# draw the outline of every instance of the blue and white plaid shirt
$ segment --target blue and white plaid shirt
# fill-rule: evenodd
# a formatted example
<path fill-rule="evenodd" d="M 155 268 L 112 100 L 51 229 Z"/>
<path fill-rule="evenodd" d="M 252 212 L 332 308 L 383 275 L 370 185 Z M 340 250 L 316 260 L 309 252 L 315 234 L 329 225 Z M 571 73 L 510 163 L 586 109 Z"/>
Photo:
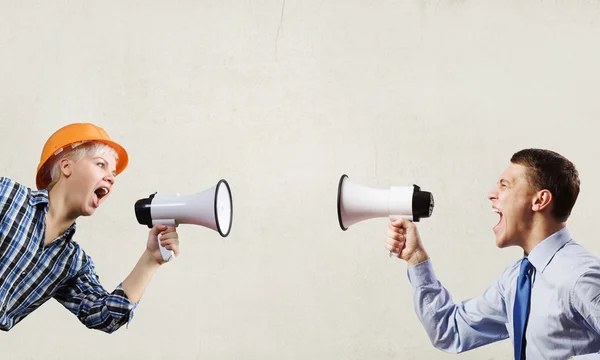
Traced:
<path fill-rule="evenodd" d="M 112 293 L 108 293 L 99 282 L 92 260 L 73 239 L 76 225 L 74 224 L 56 240 L 47 246 L 44 245 L 45 233 L 45 219 L 48 209 L 48 194 L 46 190 L 32 190 L 5 177 L 0 177 L 0 330 L 7 331 L 48 300 L 54 298 L 74 314 L 86 327 L 112 333 L 131 320 L 136 304 L 131 304 L 120 283 Z"/>

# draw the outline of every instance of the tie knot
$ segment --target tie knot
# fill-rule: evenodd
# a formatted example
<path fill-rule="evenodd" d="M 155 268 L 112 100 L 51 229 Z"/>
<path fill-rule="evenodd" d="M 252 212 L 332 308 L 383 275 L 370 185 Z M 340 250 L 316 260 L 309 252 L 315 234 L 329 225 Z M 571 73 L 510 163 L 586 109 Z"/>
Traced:
<path fill-rule="evenodd" d="M 522 276 L 528 274 L 530 269 L 533 267 L 532 265 L 527 258 L 523 258 L 523 259 L 520 266 L 520 276 Z"/>

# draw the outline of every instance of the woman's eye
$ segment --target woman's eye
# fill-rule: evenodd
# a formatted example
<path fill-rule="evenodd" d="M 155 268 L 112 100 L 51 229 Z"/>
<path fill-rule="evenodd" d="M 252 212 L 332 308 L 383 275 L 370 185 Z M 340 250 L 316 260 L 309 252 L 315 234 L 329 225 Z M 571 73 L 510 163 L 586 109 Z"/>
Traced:
<path fill-rule="evenodd" d="M 104 167 L 104 163 L 100 162 L 96 164 L 100 167 Z"/>

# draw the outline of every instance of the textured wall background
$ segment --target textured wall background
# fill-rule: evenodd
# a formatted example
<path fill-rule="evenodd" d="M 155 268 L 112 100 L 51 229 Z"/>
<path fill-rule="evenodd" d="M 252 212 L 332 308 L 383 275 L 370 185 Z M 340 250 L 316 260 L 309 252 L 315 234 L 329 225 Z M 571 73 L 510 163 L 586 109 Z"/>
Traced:
<path fill-rule="evenodd" d="M 222 177 L 230 182 L 234 199 L 234 224 L 227 239 L 203 227 L 180 226 L 181 257 L 161 268 L 146 292 L 130 326 L 110 335 L 85 329 L 76 318 L 52 300 L 0 338 L 1 359 L 456 359 L 433 348 L 414 313 L 404 262 L 389 258 L 383 244 L 386 218 L 360 222 L 344 232 L 338 227 L 335 202 L 339 177 L 346 172 L 354 182 L 374 187 L 417 184 L 433 193 L 437 202 L 432 218 L 421 221 L 419 229 L 439 277 L 457 301 L 480 294 L 520 253 L 516 248 L 497 250 L 491 229 L 497 219 L 486 196 L 514 152 L 525 147 L 547 147 L 563 153 L 579 167 L 583 187 L 569 226 L 575 238 L 595 254 L 600 254 L 596 222 L 600 197 L 598 159 L 600 1 L 591 1 L 193 1 L 4 1 L 0 2 L 0 174 L 34 187 L 34 173 L 43 143 L 54 130 L 70 122 L 92 122 L 102 126 L 130 152 L 130 165 L 118 179 L 114 194 L 92 218 L 80 219 L 76 238 L 94 259 L 103 283 L 110 290 L 126 277 L 143 251 L 148 229 L 136 223 L 132 204 L 155 191 L 193 193 L 212 187 Z M 461 359 L 511 359 L 511 342 L 507 340 L 460 355 Z"/>

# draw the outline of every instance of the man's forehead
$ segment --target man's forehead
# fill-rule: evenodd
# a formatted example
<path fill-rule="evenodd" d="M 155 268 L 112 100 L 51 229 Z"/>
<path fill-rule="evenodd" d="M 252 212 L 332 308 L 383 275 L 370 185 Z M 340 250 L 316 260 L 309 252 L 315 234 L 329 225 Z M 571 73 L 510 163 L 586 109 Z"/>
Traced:
<path fill-rule="evenodd" d="M 510 163 L 509 165 L 500 176 L 500 181 L 502 180 L 506 180 L 512 182 L 514 182 L 521 178 L 525 178 L 525 170 L 526 170 L 524 166 L 518 164 Z"/>

